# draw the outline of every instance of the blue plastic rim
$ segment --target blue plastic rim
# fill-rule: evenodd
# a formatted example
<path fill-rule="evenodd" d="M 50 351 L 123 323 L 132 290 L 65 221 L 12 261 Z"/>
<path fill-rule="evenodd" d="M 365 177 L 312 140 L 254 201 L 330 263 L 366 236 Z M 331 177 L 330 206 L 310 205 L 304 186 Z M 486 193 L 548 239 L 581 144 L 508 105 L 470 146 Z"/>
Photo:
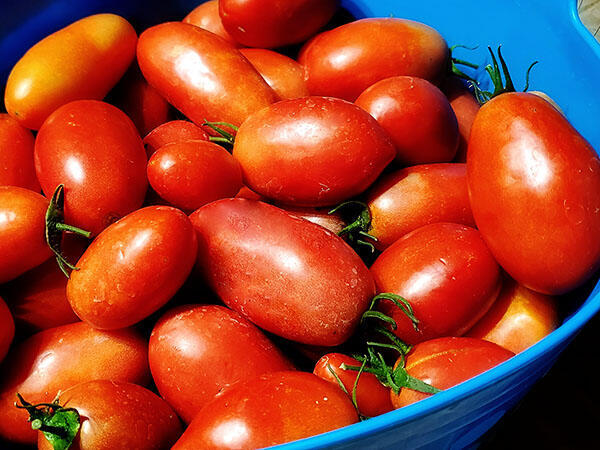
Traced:
<path fill-rule="evenodd" d="M 600 128 L 597 121 L 600 116 L 600 95 L 597 88 L 597 81 L 600 70 L 600 46 L 579 20 L 576 0 L 485 0 L 422 0 L 418 1 L 380 0 L 342 0 L 342 5 L 356 17 L 401 17 L 421 21 L 439 30 L 450 44 L 479 45 L 475 51 L 460 50 L 459 56 L 481 64 L 488 63 L 487 45 L 494 47 L 501 44 L 517 87 L 523 87 L 525 71 L 532 61 L 539 60 L 531 75 L 531 89 L 545 91 L 559 104 L 572 124 L 596 149 L 600 149 Z M 596 283 L 591 293 L 578 309 L 555 331 L 537 344 L 493 369 L 455 387 L 412 405 L 342 429 L 275 447 L 287 450 L 326 448 L 347 449 L 382 448 L 464 448 L 473 444 L 509 410 L 551 366 L 559 354 L 576 334 L 600 309 L 600 283 Z M 0 82 L 4 83 L 11 67 L 28 48 L 43 37 L 77 19 L 97 12 L 112 12 L 123 15 L 140 26 L 171 20 L 179 20 L 201 1 L 175 0 L 170 2 L 133 0 L 33 0 L 4 7 L 0 15 Z"/>

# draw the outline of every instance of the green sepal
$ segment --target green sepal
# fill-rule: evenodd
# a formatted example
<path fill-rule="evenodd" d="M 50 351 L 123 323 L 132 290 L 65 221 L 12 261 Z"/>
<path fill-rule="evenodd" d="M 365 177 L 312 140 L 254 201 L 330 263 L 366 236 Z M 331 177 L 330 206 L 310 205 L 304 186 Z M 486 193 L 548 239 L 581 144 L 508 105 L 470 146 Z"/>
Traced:
<path fill-rule="evenodd" d="M 449 48 L 450 53 L 449 62 L 450 67 L 449 72 L 453 75 L 457 77 L 473 83 L 477 84 L 477 81 L 472 77 L 468 75 L 458 68 L 457 65 L 461 65 L 469 67 L 473 69 L 478 69 L 479 65 L 471 62 L 454 57 L 453 53 L 455 48 L 463 48 L 469 50 L 474 50 L 478 48 L 477 46 L 473 47 L 469 47 L 464 45 L 455 45 Z"/>
<path fill-rule="evenodd" d="M 367 311 L 363 315 L 363 317 L 375 317 L 381 320 L 383 320 L 391 324 L 393 329 L 397 327 L 396 323 L 392 318 L 381 313 L 377 314 L 378 315 L 373 314 L 376 303 L 380 300 L 387 300 L 393 302 L 411 321 L 415 331 L 419 331 L 418 325 L 419 321 L 414 314 L 414 310 L 408 301 L 401 296 L 391 293 L 380 293 L 373 298 Z"/>
<path fill-rule="evenodd" d="M 372 253 L 376 252 L 373 244 L 366 239 L 376 242 L 377 238 L 369 234 L 371 222 L 371 215 L 367 204 L 363 202 L 354 200 L 350 200 L 342 203 L 330 210 L 328 214 L 340 213 L 348 224 L 337 235 L 345 237 L 350 244 L 356 247 L 366 247 Z"/>
<path fill-rule="evenodd" d="M 228 144 L 233 145 L 235 141 L 235 135 L 226 131 L 221 127 L 226 127 L 238 132 L 238 127 L 232 124 L 225 122 L 210 122 L 205 119 L 202 126 L 207 126 L 216 132 L 221 136 L 219 137 L 211 137 L 208 139 L 212 142 L 224 143 Z"/>
<path fill-rule="evenodd" d="M 393 391 L 398 394 L 401 388 L 406 388 L 420 392 L 430 394 L 435 394 L 442 391 L 433 386 L 421 380 L 416 378 L 409 375 L 405 368 L 400 365 L 393 370 L 392 375 L 394 382 L 398 389 Z"/>

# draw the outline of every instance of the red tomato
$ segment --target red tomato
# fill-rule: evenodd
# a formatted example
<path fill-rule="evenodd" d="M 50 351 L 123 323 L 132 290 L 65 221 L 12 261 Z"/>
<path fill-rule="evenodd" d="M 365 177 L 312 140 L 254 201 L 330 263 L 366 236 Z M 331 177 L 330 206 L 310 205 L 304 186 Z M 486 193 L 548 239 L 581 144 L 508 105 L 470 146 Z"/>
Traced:
<path fill-rule="evenodd" d="M 362 372 L 360 376 L 356 389 L 356 397 L 358 408 L 361 414 L 369 417 L 373 417 L 385 413 L 394 409 L 390 400 L 390 389 L 382 385 L 374 374 Z M 343 363 L 349 366 L 361 366 L 361 363 L 349 356 L 338 353 L 329 353 L 317 361 L 313 373 L 319 377 L 334 384 L 339 387 L 339 384 L 335 376 L 331 373 L 332 369 L 344 386 L 351 398 L 355 382 L 358 372 L 351 370 L 345 370 L 340 367 Z"/>
<path fill-rule="evenodd" d="M 270 48 L 299 43 L 313 35 L 330 20 L 337 8 L 337 0 L 219 0 L 219 10 L 223 25 L 228 32 L 238 42 L 251 47 L 265 47 Z"/>
<path fill-rule="evenodd" d="M 182 434 L 181 424 L 172 408 L 162 399 L 152 392 L 140 386 L 122 381 L 96 380 L 81 383 L 60 393 L 60 404 L 77 410 L 80 416 L 80 427 L 79 432 L 69 450 L 128 449 L 145 450 L 170 448 Z M 53 446 L 44 436 L 42 432 L 38 432 L 38 450 L 54 450 Z"/>
<path fill-rule="evenodd" d="M 283 209 L 290 214 L 317 224 L 327 229 L 337 235 L 346 225 L 343 219 L 338 214 L 328 214 L 329 209 L 321 210 L 323 209 L 309 208 L 298 208 L 284 207 Z"/>
<path fill-rule="evenodd" d="M 262 49 L 241 49 L 240 53 L 246 57 L 274 91 L 280 99 L 291 99 L 309 96 L 309 92 L 304 77 L 304 71 L 301 65 L 292 59 L 286 56 L 270 50 Z"/>
<path fill-rule="evenodd" d="M 191 122 L 183 120 L 174 120 L 160 125 L 150 132 L 143 140 L 148 159 L 161 147 L 167 144 L 192 140 L 209 140 L 209 135 L 203 129 Z"/>
<path fill-rule="evenodd" d="M 33 158 L 34 146 L 34 139 L 30 131 L 20 125 L 18 121 L 7 114 L 0 114 L 0 186 L 18 186 L 38 192 L 41 190 L 39 183 L 36 176 Z"/>
<path fill-rule="evenodd" d="M 473 95 L 460 79 L 453 77 L 448 77 L 443 86 L 443 90 L 448 99 L 457 119 L 459 134 L 459 144 L 457 153 L 455 157 L 455 162 L 466 162 L 466 157 L 468 142 L 472 125 L 476 115 L 480 108 L 479 104 L 476 100 Z"/>
<path fill-rule="evenodd" d="M 369 112 L 390 135 L 397 151 L 396 161 L 403 165 L 410 165 L 451 161 L 456 154 L 459 138 L 457 119 L 445 95 L 435 86 L 426 80 L 414 77 L 400 76 L 382 80 L 369 87 L 356 100 L 356 105 Z"/>
<path fill-rule="evenodd" d="M 196 239 L 192 225 L 186 215 L 175 208 L 164 206 L 149 206 L 132 213 L 112 225 L 96 239 L 92 243 L 77 263 L 79 270 L 73 271 L 67 285 L 67 298 L 76 314 L 94 327 L 102 329 L 117 329 L 133 325 L 148 316 L 166 303 L 182 285 L 191 271 L 196 255 Z"/>
<path fill-rule="evenodd" d="M 200 409 L 210 400 L 225 393 L 236 383 L 270 372 L 293 369 L 293 367 L 273 344 L 252 324 L 237 313 L 221 306 L 213 305 L 180 306 L 167 312 L 157 323 L 150 338 L 149 355 L 150 366 L 153 378 L 162 397 L 169 402 L 186 423 L 190 423 Z"/>
<path fill-rule="evenodd" d="M 53 254 L 45 240 L 45 214 L 49 204 L 48 200 L 38 193 L 20 187 L 6 186 L 0 186 L 0 256 L 0 284 L 10 280 L 41 264 Z"/>
<path fill-rule="evenodd" d="M 220 36 L 236 47 L 240 46 L 230 34 L 225 29 L 222 23 L 219 13 L 219 4 L 218 0 L 211 0 L 199 5 L 186 16 L 183 20 L 184 23 L 188 23 L 204 29 Z"/>
<path fill-rule="evenodd" d="M 342 239 L 320 226 L 293 216 L 276 207 L 259 202 L 242 199 L 223 199 L 205 206 L 190 216 L 198 237 L 198 254 L 197 267 L 210 286 L 224 302 L 263 329 L 292 340 L 314 345 L 335 346 L 347 340 L 354 330 L 374 293 L 374 284 L 370 273 L 358 256 Z"/>
<path fill-rule="evenodd" d="M 4 300 L 0 296 L 0 363 L 2 362 L 8 351 L 12 342 L 14 335 L 15 328 L 13 318 Z"/>
<path fill-rule="evenodd" d="M 17 391 L 30 403 L 50 402 L 60 390 L 64 390 L 81 382 L 97 379 L 106 379 L 144 384 L 149 378 L 146 341 L 131 329 L 125 329 L 109 332 L 97 330 L 81 322 L 46 330 L 36 334 L 14 347 L 6 358 L 0 383 L 0 437 L 15 442 L 32 445 L 36 439 L 36 432 L 32 430 L 27 420 L 27 413 L 14 407 Z"/>
<path fill-rule="evenodd" d="M 452 387 L 494 367 L 512 357 L 514 353 L 493 343 L 478 339 L 461 337 L 444 337 L 420 343 L 415 346 L 406 358 L 406 369 L 408 374 L 442 390 Z M 431 395 L 409 389 L 404 387 L 397 396 L 393 391 L 390 392 L 391 400 L 395 408 L 401 408 Z"/>
<path fill-rule="evenodd" d="M 147 173 L 150 184 L 155 191 L 172 205 L 187 211 L 192 211 L 212 201 L 222 198 L 234 197 L 242 186 L 242 175 L 240 166 L 233 156 L 222 147 L 211 142 L 198 140 L 167 144 L 156 151 L 151 158 L 148 164 Z"/>
<path fill-rule="evenodd" d="M 97 234 L 117 219 L 140 207 L 144 199 L 147 187 L 146 170 L 146 158 L 141 140 L 131 120 L 120 110 L 109 104 L 93 100 L 81 100 L 64 105 L 50 115 L 41 128 L 36 138 L 35 151 L 36 172 L 45 194 L 49 197 L 60 183 L 65 185 L 64 213 L 66 223 Z"/>
<path fill-rule="evenodd" d="M 483 339 L 497 344 L 517 354 L 531 346 L 555 330 L 559 324 L 557 306 L 555 298 L 532 291 L 520 285 L 511 279 L 507 278 L 504 283 L 498 298 L 484 317 L 468 332 L 467 336 Z"/>
<path fill-rule="evenodd" d="M 406 235 L 383 252 L 371 267 L 371 271 L 376 281 L 378 292 L 393 293 L 405 298 L 412 306 L 419 323 L 419 331 L 415 331 L 408 317 L 397 307 L 387 300 L 380 303 L 380 310 L 395 320 L 398 327 L 394 333 L 410 345 L 441 336 L 460 336 L 475 324 L 488 310 L 499 292 L 501 280 L 498 266 L 477 230 L 461 225 L 449 223 L 436 223 L 424 226 Z"/>
<path fill-rule="evenodd" d="M 37 130 L 48 116 L 62 105 L 78 99 L 92 99 L 101 100 L 123 75 L 134 57 L 137 38 L 134 28 L 123 18 L 113 14 L 98 14 L 81 19 L 43 39 L 28 50 L 12 69 L 7 82 L 5 94 L 6 110 L 24 126 Z"/>
<path fill-rule="evenodd" d="M 468 149 L 467 177 L 472 210 L 477 226 L 490 249 L 500 264 L 516 281 L 533 290 L 553 295 L 570 291 L 588 279 L 600 265 L 600 160 L 594 150 L 554 107 L 538 96 L 525 93 L 507 93 L 494 98 L 482 107 L 473 124 Z"/>
<path fill-rule="evenodd" d="M 351 402 L 339 388 L 309 373 L 290 371 L 271 373 L 242 382 L 208 404 L 199 413 L 173 448 L 177 450 L 248 448 L 262 448 L 307 437 L 349 425 L 358 421 L 357 414 Z"/>
<path fill-rule="evenodd" d="M 145 30 L 140 37 L 137 50 L 138 62 L 146 80 L 175 107 L 197 124 L 207 121 L 223 121 L 238 126 L 252 113 L 267 106 L 276 100 L 276 94 L 246 59 L 229 43 L 210 32 L 189 24 L 172 22 L 158 25 Z"/>
<path fill-rule="evenodd" d="M 474 227 L 475 223 L 470 208 L 466 179 L 466 164 L 443 164 L 421 165 L 406 168 L 389 174 L 379 180 L 369 191 L 367 202 L 372 218 L 370 233 L 379 240 L 373 244 L 380 250 L 384 250 L 404 235 L 424 225 L 437 222 L 453 222 Z"/>
<path fill-rule="evenodd" d="M 378 81 L 394 76 L 405 75 L 418 77 L 433 81 L 438 79 L 445 70 L 449 51 L 446 43 L 443 38 L 436 30 L 422 23 L 396 18 L 368 18 L 349 23 L 318 35 L 304 46 L 299 56 L 299 61 L 305 68 L 309 91 L 314 95 L 331 96 L 353 101 L 367 88 Z"/>
<path fill-rule="evenodd" d="M 255 192 L 283 203 L 301 206 L 320 206 L 333 205 L 361 193 L 374 181 L 394 157 L 395 151 L 386 133 L 369 114 L 352 104 L 339 99 L 316 97 L 309 97 L 300 99 L 281 101 L 252 115 L 240 128 L 236 137 L 233 153 L 242 166 L 245 183 Z"/>
<path fill-rule="evenodd" d="M 242 187 L 238 192 L 235 197 L 238 198 L 244 198 L 250 200 L 255 200 L 260 201 L 264 200 L 264 197 L 245 186 L 242 186 Z"/>

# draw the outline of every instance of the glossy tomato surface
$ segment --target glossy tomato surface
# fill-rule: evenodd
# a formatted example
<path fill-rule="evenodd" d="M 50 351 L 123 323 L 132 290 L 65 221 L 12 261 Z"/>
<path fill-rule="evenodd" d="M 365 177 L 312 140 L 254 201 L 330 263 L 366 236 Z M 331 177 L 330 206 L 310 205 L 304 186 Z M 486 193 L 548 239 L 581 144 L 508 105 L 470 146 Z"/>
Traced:
<path fill-rule="evenodd" d="M 337 235 L 346 225 L 343 219 L 337 214 L 329 214 L 330 209 L 328 208 L 323 209 L 315 208 L 289 207 L 283 207 L 282 209 L 291 214 L 317 224 L 327 229 Z"/>
<path fill-rule="evenodd" d="M 164 123 L 155 128 L 144 137 L 143 142 L 149 159 L 160 147 L 167 144 L 189 140 L 209 140 L 209 135 L 200 127 L 191 122 L 183 120 L 175 120 Z"/>
<path fill-rule="evenodd" d="M 34 138 L 30 131 L 20 125 L 18 121 L 9 115 L 2 113 L 0 117 L 0 186 L 19 186 L 37 192 L 41 190 L 39 183 L 36 176 L 33 158 L 34 144 Z"/>
<path fill-rule="evenodd" d="M 204 29 L 218 35 L 237 47 L 241 46 L 224 28 L 219 12 L 219 0 L 211 0 L 200 4 L 189 13 L 183 20 L 184 23 L 188 23 Z"/>
<path fill-rule="evenodd" d="M 12 342 L 14 335 L 15 328 L 13 318 L 11 313 L 1 296 L 0 298 L 0 363 L 2 362 L 8 351 Z"/>
<path fill-rule="evenodd" d="M 463 163 L 466 162 L 467 149 L 471 128 L 476 115 L 480 108 L 479 104 L 473 95 L 461 80 L 456 77 L 447 77 L 442 86 L 443 91 L 447 97 L 454 112 L 458 123 L 459 137 L 459 146 L 454 161 Z"/>

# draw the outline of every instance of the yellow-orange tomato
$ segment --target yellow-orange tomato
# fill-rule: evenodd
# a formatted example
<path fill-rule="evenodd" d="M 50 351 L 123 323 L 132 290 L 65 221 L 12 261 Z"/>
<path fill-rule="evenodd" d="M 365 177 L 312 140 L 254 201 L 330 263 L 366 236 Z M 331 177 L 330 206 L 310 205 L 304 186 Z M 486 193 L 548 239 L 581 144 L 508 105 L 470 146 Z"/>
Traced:
<path fill-rule="evenodd" d="M 102 99 L 123 75 L 134 57 L 137 40 L 135 29 L 123 18 L 113 14 L 99 14 L 84 18 L 48 36 L 29 49 L 13 68 L 7 82 L 5 94 L 5 103 L 8 113 L 17 119 L 23 126 L 37 130 L 48 116 L 59 107 L 71 101 L 81 99 Z"/>

